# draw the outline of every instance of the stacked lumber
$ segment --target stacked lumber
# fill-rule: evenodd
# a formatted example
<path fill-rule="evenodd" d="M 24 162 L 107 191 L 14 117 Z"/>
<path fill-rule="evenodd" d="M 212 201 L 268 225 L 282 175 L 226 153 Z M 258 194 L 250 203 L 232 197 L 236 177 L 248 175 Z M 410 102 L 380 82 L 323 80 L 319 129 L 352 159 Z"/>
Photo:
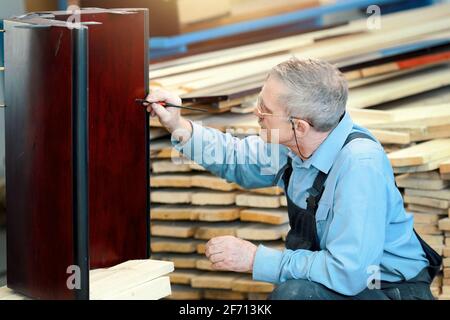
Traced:
<path fill-rule="evenodd" d="M 170 280 L 168 274 L 174 270 L 173 263 L 165 261 L 147 260 L 130 260 L 109 268 L 90 270 L 90 300 L 155 300 L 165 298 L 171 294 L 171 289 Z M 6 287 L 0 288 L 0 300 L 28 300 L 30 299 Z"/>
<path fill-rule="evenodd" d="M 186 117 L 207 126 L 242 137 L 259 133 L 260 127 L 252 113 L 256 97 L 269 70 L 276 64 L 293 56 L 324 59 L 337 65 L 349 81 L 350 93 L 347 109 L 355 122 L 366 127 L 380 140 L 389 156 L 407 211 L 414 215 L 416 231 L 438 252 L 448 258 L 450 231 L 448 226 L 450 197 L 450 5 L 442 4 L 383 16 L 383 28 L 379 30 L 368 30 L 365 20 L 351 22 L 341 26 L 249 45 L 181 58 L 151 65 L 150 76 L 152 88 L 161 87 L 181 95 L 185 104 L 203 108 L 211 113 L 183 112 Z M 212 236 L 230 234 L 246 238 L 252 241 L 280 247 L 282 243 L 276 235 L 284 236 L 287 230 L 286 200 L 281 190 L 274 188 L 263 190 L 247 190 L 206 173 L 199 165 L 182 160 L 182 156 L 173 149 L 167 135 L 155 117 L 150 122 L 152 132 L 158 132 L 152 139 L 150 151 L 153 160 L 151 171 L 152 231 L 156 232 L 152 247 L 158 258 L 174 261 L 177 271 L 187 271 L 171 280 L 176 286 L 173 298 L 191 297 L 204 298 L 239 297 L 232 285 L 237 277 L 242 275 L 211 271 L 203 255 L 205 242 Z M 442 299 L 448 298 L 449 263 L 447 259 L 443 272 L 432 285 L 433 294 Z M 201 287 L 204 282 L 192 280 L 203 275 L 203 271 L 213 279 L 224 277 L 215 288 Z M 242 298 L 264 298 L 265 292 L 246 291 Z"/>
<path fill-rule="evenodd" d="M 284 248 L 282 240 L 288 230 L 288 219 L 286 210 L 282 208 L 282 190 L 276 187 L 253 190 L 244 190 L 237 185 L 207 173 L 199 166 L 187 161 L 182 164 L 177 164 L 180 160 L 173 162 L 165 157 L 170 152 L 159 150 L 159 154 L 151 163 L 152 174 L 150 179 L 151 189 L 151 248 L 154 258 L 173 262 L 176 270 L 170 277 L 173 288 L 170 299 L 247 299 L 250 294 L 267 294 L 273 290 L 273 284 L 253 281 L 250 274 L 220 272 L 213 269 L 211 263 L 204 255 L 206 242 L 214 237 L 230 235 L 272 247 Z"/>

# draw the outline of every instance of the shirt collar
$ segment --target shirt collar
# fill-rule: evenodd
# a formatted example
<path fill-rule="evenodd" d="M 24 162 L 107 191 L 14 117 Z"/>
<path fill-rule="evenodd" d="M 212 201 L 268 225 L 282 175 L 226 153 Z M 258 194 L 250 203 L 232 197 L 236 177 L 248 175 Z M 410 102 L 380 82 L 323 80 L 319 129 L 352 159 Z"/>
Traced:
<path fill-rule="evenodd" d="M 319 170 L 327 174 L 331 168 L 337 156 L 344 144 L 353 127 L 353 122 L 348 112 L 346 112 L 344 116 L 337 126 L 336 126 L 309 159 L 303 161 L 295 155 L 295 153 L 290 150 L 289 154 L 293 159 L 293 164 L 308 168 L 312 165 Z"/>

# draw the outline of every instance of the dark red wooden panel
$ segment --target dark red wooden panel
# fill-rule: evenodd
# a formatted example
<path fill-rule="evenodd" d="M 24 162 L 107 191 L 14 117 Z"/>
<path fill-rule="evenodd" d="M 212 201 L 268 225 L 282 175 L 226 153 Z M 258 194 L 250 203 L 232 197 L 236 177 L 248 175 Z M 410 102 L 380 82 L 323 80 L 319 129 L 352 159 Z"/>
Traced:
<path fill-rule="evenodd" d="M 119 263 L 126 260 L 147 258 L 147 199 L 148 195 L 147 168 L 147 118 L 144 108 L 135 103 L 135 99 L 146 95 L 146 85 L 148 76 L 147 51 L 146 46 L 147 40 L 146 11 L 138 11 L 137 13 L 124 15 L 107 13 L 97 14 L 82 14 L 82 21 L 99 21 L 103 25 L 89 26 L 89 177 L 90 259 L 91 268 L 104 267 Z"/>
<path fill-rule="evenodd" d="M 72 161 L 72 41 L 71 30 L 64 28 L 23 29 L 13 27 L 19 23 L 5 21 L 6 109 L 5 113 L 6 137 L 7 225 L 7 276 L 8 286 L 24 294 L 37 298 L 58 299 L 75 297 L 72 291 L 66 288 L 67 267 L 73 264 Z"/>

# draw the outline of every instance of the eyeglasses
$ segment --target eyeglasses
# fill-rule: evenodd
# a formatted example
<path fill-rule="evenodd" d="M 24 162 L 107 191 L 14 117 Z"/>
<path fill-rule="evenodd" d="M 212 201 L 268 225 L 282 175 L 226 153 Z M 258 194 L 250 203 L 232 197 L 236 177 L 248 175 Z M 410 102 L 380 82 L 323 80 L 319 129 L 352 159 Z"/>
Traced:
<path fill-rule="evenodd" d="M 312 127 L 314 127 L 312 123 L 309 121 L 298 117 L 282 115 L 278 114 L 266 113 L 261 111 L 261 102 L 260 97 L 258 97 L 256 106 L 255 110 L 258 117 L 263 118 L 267 116 L 269 116 L 283 118 L 288 121 L 290 121 L 293 119 L 302 120 L 306 122 Z"/>

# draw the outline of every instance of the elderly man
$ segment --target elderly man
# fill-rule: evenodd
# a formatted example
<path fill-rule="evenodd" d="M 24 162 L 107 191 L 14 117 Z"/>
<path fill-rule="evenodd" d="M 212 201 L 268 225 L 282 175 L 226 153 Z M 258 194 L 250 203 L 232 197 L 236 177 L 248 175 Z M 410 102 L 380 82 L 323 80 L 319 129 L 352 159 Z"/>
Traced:
<path fill-rule="evenodd" d="M 242 272 L 252 271 L 253 279 L 278 284 L 270 299 L 433 299 L 429 286 L 441 263 L 440 258 L 413 230 L 413 217 L 405 212 L 401 195 L 396 186 L 392 169 L 382 147 L 369 131 L 353 123 L 346 109 L 348 91 L 346 81 L 341 73 L 329 63 L 309 59 L 303 60 L 293 58 L 274 67 L 269 74 L 259 97 L 255 113 L 262 128 L 261 137 L 251 136 L 241 140 L 213 129 L 200 126 L 181 117 L 179 109 L 162 107 L 158 102 L 164 101 L 178 105 L 182 103 L 180 98 L 164 91 L 153 91 L 146 99 L 152 104 L 147 109 L 171 132 L 175 148 L 213 173 L 248 188 L 257 188 L 278 185 L 284 188 L 287 199 L 290 230 L 286 239 L 286 250 L 280 251 L 230 236 L 213 238 L 207 244 L 206 254 L 215 269 Z"/>

